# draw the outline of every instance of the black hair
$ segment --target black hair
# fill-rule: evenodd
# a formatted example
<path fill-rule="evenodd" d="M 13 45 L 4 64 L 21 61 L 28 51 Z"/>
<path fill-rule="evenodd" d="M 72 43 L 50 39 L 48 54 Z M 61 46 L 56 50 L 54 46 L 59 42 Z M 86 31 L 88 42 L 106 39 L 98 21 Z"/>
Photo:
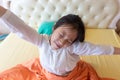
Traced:
<path fill-rule="evenodd" d="M 68 14 L 68 15 L 62 17 L 58 20 L 54 26 L 53 30 L 54 30 L 62 25 L 67 24 L 72 25 L 72 28 L 77 30 L 78 31 L 78 35 L 76 39 L 75 40 L 75 41 L 78 40 L 81 42 L 83 42 L 85 38 L 85 27 L 83 22 L 79 16 L 77 15 L 72 14 Z"/>

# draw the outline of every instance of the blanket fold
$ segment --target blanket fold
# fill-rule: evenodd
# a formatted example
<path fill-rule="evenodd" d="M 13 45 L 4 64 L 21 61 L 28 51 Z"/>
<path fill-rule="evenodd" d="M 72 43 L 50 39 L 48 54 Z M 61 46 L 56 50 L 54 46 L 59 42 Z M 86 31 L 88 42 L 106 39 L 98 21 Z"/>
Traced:
<path fill-rule="evenodd" d="M 72 72 L 71 72 L 66 76 L 60 76 L 50 73 L 44 69 L 42 67 L 40 64 L 40 62 L 38 58 L 31 60 L 26 63 L 22 64 L 20 64 L 16 66 L 1 73 L 0 74 L 0 80 L 113 80 L 115 79 L 105 78 L 100 78 L 97 74 L 93 67 L 89 64 L 81 60 L 77 63 L 77 65 Z"/>

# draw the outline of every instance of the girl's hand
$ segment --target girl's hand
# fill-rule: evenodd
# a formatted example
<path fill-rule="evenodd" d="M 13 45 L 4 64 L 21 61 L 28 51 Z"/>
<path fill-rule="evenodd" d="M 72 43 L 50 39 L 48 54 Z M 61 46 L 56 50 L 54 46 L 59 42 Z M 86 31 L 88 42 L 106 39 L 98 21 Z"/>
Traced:
<path fill-rule="evenodd" d="M 4 7 L 0 6 L 0 18 L 6 11 L 6 9 Z"/>
<path fill-rule="evenodd" d="M 119 54 L 120 56 L 120 48 L 114 47 L 114 54 Z"/>

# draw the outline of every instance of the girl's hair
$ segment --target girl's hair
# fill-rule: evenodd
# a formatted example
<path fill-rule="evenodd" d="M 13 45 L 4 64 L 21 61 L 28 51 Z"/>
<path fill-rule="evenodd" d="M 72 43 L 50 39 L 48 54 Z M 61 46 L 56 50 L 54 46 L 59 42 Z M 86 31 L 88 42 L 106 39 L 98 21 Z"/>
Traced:
<path fill-rule="evenodd" d="M 85 38 L 85 29 L 84 24 L 80 17 L 77 15 L 71 14 L 67 14 L 69 15 L 64 16 L 58 20 L 54 26 L 53 30 L 54 30 L 61 26 L 62 25 L 67 24 L 72 25 L 72 28 L 77 30 L 78 31 L 78 35 L 75 41 L 78 40 L 81 42 L 83 42 Z M 70 25 L 70 27 L 71 27 L 71 26 Z"/>

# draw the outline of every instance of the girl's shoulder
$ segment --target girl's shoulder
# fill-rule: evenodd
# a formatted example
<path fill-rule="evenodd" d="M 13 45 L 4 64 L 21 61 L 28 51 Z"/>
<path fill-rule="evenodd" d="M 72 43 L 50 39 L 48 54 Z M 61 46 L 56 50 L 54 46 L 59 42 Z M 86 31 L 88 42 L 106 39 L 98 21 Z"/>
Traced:
<path fill-rule="evenodd" d="M 82 42 L 78 41 L 76 41 L 70 46 L 82 46 L 87 44 L 91 44 L 91 43 L 86 41 Z"/>
<path fill-rule="evenodd" d="M 42 35 L 42 43 L 49 43 L 50 38 L 51 37 L 45 34 L 40 34 L 41 37 Z"/>
<path fill-rule="evenodd" d="M 69 48 L 69 49 L 73 50 L 80 49 L 86 46 L 90 45 L 92 45 L 90 46 L 95 45 L 91 43 L 86 41 L 83 42 L 77 41 L 73 43 Z"/>
<path fill-rule="evenodd" d="M 49 36 L 45 34 L 39 34 L 44 37 L 43 38 L 47 40 L 50 39 L 50 36 Z"/>

